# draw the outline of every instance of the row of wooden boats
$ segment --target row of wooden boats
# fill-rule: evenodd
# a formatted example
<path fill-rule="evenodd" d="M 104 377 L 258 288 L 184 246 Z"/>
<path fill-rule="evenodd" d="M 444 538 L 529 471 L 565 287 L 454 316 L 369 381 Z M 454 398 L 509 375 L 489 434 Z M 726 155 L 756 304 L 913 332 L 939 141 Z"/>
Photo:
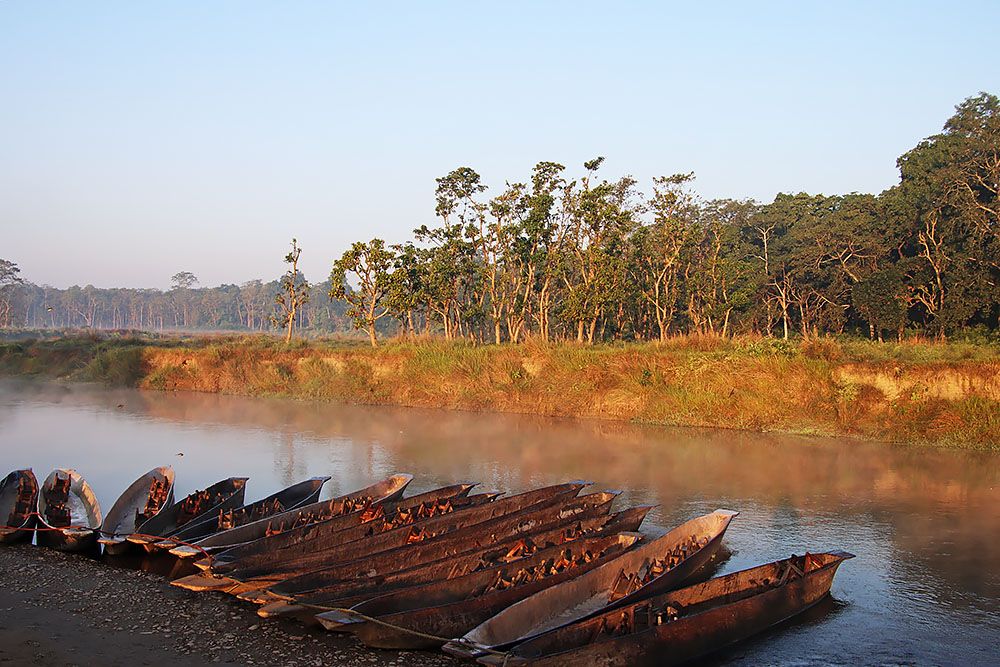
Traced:
<path fill-rule="evenodd" d="M 251 525 L 272 515 L 316 502 L 328 477 L 319 477 L 306 480 L 251 504 L 244 504 L 246 478 L 236 477 L 225 479 L 174 502 L 174 471 L 169 467 L 158 467 L 142 475 L 124 491 L 105 516 L 93 490 L 76 470 L 65 468 L 55 469 L 40 486 L 31 469 L 15 470 L 0 482 L 0 513 L 6 513 L 6 525 L 0 529 L 0 542 L 29 541 L 36 532 L 38 544 L 64 551 L 103 552 L 109 555 L 121 555 L 136 547 L 151 553 L 216 534 L 222 526 Z"/>
<path fill-rule="evenodd" d="M 37 529 L 39 543 L 66 549 L 83 549 L 85 532 L 111 556 L 133 551 L 190 561 L 198 570 L 171 583 L 187 590 L 224 592 L 256 606 L 259 616 L 295 618 L 335 632 L 350 633 L 368 646 L 393 649 L 443 649 L 453 655 L 487 664 L 568 664 L 601 665 L 678 664 L 749 636 L 806 610 L 828 594 L 838 565 L 852 555 L 842 552 L 808 553 L 719 577 L 707 578 L 719 558 L 723 537 L 738 513 L 724 509 L 696 517 L 654 539 L 639 532 L 650 506 L 612 510 L 618 492 L 586 492 L 587 482 L 556 484 L 512 495 L 473 492 L 476 484 L 462 482 L 406 497 L 411 475 L 396 474 L 358 491 L 319 502 L 325 478 L 311 478 L 250 504 L 243 503 L 247 478 L 229 478 L 174 502 L 172 469 L 155 468 L 128 487 L 103 520 L 90 487 L 72 470 L 56 470 L 39 486 L 29 470 L 14 471 L 0 485 L 0 511 L 8 516 L 0 539 L 23 539 Z"/>

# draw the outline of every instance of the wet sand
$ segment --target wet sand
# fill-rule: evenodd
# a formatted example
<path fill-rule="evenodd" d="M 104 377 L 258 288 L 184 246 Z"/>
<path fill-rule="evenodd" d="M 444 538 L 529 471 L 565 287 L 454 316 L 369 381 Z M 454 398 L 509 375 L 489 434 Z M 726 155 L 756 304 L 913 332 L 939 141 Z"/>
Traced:
<path fill-rule="evenodd" d="M 442 653 L 377 651 L 364 648 L 350 637 L 309 629 L 296 622 L 259 619 L 253 607 L 227 596 L 193 593 L 170 586 L 166 577 L 112 566 L 86 557 L 25 545 L 0 547 L 0 664 L 60 666 L 101 664 L 106 667 L 171 664 L 180 667 L 199 667 L 212 664 L 296 666 L 309 665 L 369 665 L 380 667 L 411 665 L 459 665 Z"/>

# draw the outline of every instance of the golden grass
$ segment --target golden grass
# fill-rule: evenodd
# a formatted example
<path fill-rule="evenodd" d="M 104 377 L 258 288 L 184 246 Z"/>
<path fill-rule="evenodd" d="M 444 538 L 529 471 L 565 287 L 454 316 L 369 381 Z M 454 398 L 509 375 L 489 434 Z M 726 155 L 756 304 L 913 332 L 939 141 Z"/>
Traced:
<path fill-rule="evenodd" d="M 816 340 L 798 343 L 762 338 L 677 337 L 660 344 L 585 346 L 570 344 L 547 345 L 534 340 L 522 345 L 479 346 L 431 339 L 390 341 L 376 349 L 339 341 L 314 341 L 287 346 L 271 338 L 256 336 L 183 340 L 110 340 L 91 337 L 0 345 L 0 372 L 54 375 L 162 390 L 182 390 L 265 396 L 288 396 L 348 402 L 626 420 L 662 424 L 842 435 L 893 441 L 994 449 L 1000 448 L 1000 355 L 996 347 L 924 342 L 879 345 L 863 341 Z"/>

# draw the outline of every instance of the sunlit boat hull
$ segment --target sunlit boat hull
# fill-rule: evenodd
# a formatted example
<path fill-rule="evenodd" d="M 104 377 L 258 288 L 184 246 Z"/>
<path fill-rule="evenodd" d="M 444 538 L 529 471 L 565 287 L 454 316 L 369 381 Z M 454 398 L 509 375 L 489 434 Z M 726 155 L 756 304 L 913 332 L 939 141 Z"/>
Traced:
<path fill-rule="evenodd" d="M 478 659 L 483 665 L 536 665 L 543 667 L 570 665 L 585 667 L 654 667 L 676 665 L 701 657 L 766 630 L 809 609 L 827 596 L 839 565 L 853 555 L 843 552 L 832 552 L 791 558 L 723 576 L 626 606 L 547 632 L 516 646 L 503 655 L 492 654 Z M 803 574 L 793 574 L 788 563 L 807 563 L 799 569 Z"/>

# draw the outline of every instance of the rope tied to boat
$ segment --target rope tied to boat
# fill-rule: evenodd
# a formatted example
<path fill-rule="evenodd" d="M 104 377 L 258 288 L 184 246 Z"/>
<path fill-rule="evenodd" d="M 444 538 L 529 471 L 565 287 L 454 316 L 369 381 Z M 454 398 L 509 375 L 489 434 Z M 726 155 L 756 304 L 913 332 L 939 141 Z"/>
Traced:
<path fill-rule="evenodd" d="M 48 532 L 72 530 L 85 531 L 100 532 L 99 529 L 88 526 L 70 524 L 65 526 L 49 527 L 36 526 L 30 529 L 26 528 L 19 528 L 19 530 L 32 530 L 40 532 Z M 26 519 L 32 517 L 36 517 L 48 523 L 47 517 L 37 511 L 34 511 L 26 515 Z"/>
<path fill-rule="evenodd" d="M 69 530 L 88 531 L 104 536 L 117 537 L 125 536 L 126 534 L 117 533 L 87 526 L 75 525 L 68 525 L 59 527 L 49 527 L 35 526 L 32 530 L 40 532 L 60 532 Z M 184 541 L 174 537 L 167 537 L 137 533 L 129 533 L 126 535 L 133 535 L 161 542 L 166 541 L 170 542 L 175 546 L 185 546 L 196 550 L 203 556 L 210 559 L 213 559 L 212 555 L 204 548 L 196 544 Z M 35 517 L 45 520 L 47 519 L 42 514 L 36 511 L 32 511 L 26 518 Z M 27 530 L 29 529 L 18 528 L 18 530 Z"/>
<path fill-rule="evenodd" d="M 514 657 L 510 651 L 499 651 L 473 643 L 463 638 L 443 637 L 405 627 L 382 620 L 348 608 L 341 608 L 333 607 L 324 609 L 344 614 L 397 631 L 444 644 L 452 642 L 472 647 L 481 652 L 504 658 L 502 665 L 506 667 L 510 658 Z"/>

